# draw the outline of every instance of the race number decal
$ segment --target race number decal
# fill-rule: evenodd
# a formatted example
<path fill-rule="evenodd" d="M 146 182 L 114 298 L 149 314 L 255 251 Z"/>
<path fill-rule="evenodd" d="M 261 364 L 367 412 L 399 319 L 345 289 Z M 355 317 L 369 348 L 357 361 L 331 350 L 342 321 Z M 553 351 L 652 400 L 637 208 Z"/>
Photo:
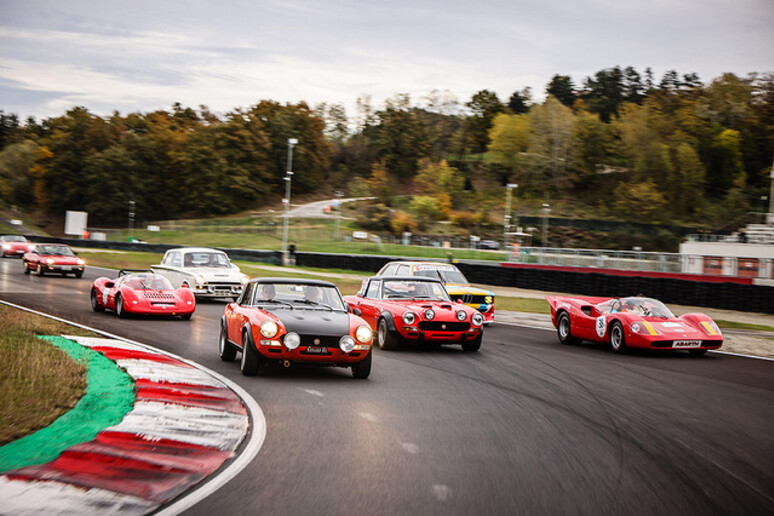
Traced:
<path fill-rule="evenodd" d="M 605 316 L 601 316 L 596 319 L 596 331 L 599 337 L 603 338 L 606 332 L 606 320 Z"/>

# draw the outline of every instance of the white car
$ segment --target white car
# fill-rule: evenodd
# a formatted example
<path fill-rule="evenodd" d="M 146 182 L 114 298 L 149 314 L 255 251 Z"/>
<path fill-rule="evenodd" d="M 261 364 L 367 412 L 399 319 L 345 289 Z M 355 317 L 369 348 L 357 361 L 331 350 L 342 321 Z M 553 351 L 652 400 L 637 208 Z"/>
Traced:
<path fill-rule="evenodd" d="M 190 247 L 170 249 L 165 253 L 161 264 L 150 266 L 153 271 L 168 278 L 175 288 L 186 286 L 191 289 L 196 297 L 225 298 L 236 299 L 241 293 L 249 278 L 239 270 L 238 266 L 231 263 L 226 253 L 215 249 Z"/>

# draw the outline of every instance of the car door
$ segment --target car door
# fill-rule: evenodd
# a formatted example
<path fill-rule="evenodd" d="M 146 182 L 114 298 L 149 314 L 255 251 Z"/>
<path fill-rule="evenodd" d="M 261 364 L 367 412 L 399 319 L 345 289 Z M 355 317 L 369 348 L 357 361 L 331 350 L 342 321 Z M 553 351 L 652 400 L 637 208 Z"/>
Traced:
<path fill-rule="evenodd" d="M 245 313 L 246 307 L 251 303 L 256 287 L 257 283 L 249 283 L 245 288 L 245 290 L 237 303 L 230 304 L 231 309 L 225 312 L 227 332 L 228 339 L 231 341 L 240 345 L 242 344 L 242 329 L 247 318 Z"/>
<path fill-rule="evenodd" d="M 378 317 L 381 312 L 380 303 L 380 294 L 382 281 L 374 279 L 370 281 L 362 295 L 362 298 L 359 293 L 357 297 L 362 299 L 358 305 L 361 311 L 361 316 L 375 331 L 377 326 Z"/>

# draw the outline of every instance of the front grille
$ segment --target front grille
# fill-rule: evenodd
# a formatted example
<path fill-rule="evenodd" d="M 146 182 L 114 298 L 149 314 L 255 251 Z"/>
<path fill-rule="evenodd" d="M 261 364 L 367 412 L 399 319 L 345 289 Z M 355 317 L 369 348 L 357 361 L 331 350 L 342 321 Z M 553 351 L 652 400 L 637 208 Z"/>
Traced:
<path fill-rule="evenodd" d="M 144 294 L 144 299 L 159 300 L 175 300 L 175 294 L 160 292 L 146 291 Z"/>
<path fill-rule="evenodd" d="M 445 331 L 454 332 L 467 331 L 470 327 L 470 322 L 457 322 L 459 321 L 452 322 L 430 321 L 422 321 L 418 324 L 418 328 L 423 331 Z M 445 325 L 445 329 L 441 327 Z"/>
<path fill-rule="evenodd" d="M 654 341 L 651 343 L 651 347 L 656 348 L 665 348 L 672 349 L 674 341 L 668 340 L 670 341 Z M 702 341 L 702 347 L 708 346 L 712 346 L 713 344 L 706 341 Z M 700 349 L 698 348 L 682 348 L 685 349 Z M 689 339 L 682 339 L 685 340 L 689 340 Z M 691 340 L 695 339 L 690 339 Z"/>
<path fill-rule="evenodd" d="M 453 301 L 462 300 L 463 303 L 468 304 L 486 304 L 486 297 L 488 297 L 484 295 L 462 294 L 457 295 L 451 295 Z"/>

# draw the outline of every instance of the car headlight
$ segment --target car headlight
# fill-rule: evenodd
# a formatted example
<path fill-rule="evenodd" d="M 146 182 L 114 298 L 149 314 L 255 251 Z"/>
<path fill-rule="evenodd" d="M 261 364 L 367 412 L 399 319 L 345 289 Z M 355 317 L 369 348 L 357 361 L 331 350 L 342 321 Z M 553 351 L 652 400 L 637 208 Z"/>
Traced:
<path fill-rule="evenodd" d="M 658 335 L 661 333 L 652 326 L 649 322 L 645 321 L 634 321 L 630 326 L 630 331 L 633 333 L 648 335 Z"/>
<path fill-rule="evenodd" d="M 54 260 L 52 258 L 48 258 L 47 260 L 46 258 L 46 262 L 49 266 L 50 265 L 54 264 Z"/>
<path fill-rule="evenodd" d="M 700 325 L 705 332 L 706 333 L 713 336 L 718 336 L 722 335 L 721 331 L 717 324 L 713 321 L 700 321 Z"/>
<path fill-rule="evenodd" d="M 427 320 L 433 320 L 435 316 L 435 312 L 431 309 L 427 309 L 426 311 L 425 309 L 424 315 Z"/>
<path fill-rule="evenodd" d="M 484 323 L 484 318 L 480 313 L 476 313 L 471 317 L 471 321 L 474 326 L 480 326 Z"/>
<path fill-rule="evenodd" d="M 10 250 L 11 248 L 10 244 L 4 243 L 2 246 L 3 250 Z"/>
<path fill-rule="evenodd" d="M 461 322 L 465 320 L 467 318 L 467 314 L 463 311 L 461 310 L 456 312 L 456 316 L 457 320 Z"/>
<path fill-rule="evenodd" d="M 405 312 L 402 317 L 403 322 L 408 325 L 413 325 L 416 320 L 416 315 L 412 312 L 408 311 L 410 312 Z"/>
<path fill-rule="evenodd" d="M 297 348 L 300 344 L 301 339 L 299 335 L 295 332 L 291 332 L 286 334 L 284 338 L 284 343 L 288 350 L 293 350 Z"/>
<path fill-rule="evenodd" d="M 339 342 L 339 347 L 343 352 L 348 353 L 355 349 L 355 341 L 352 337 L 347 335 L 342 337 Z"/>
<path fill-rule="evenodd" d="M 260 331 L 261 335 L 267 338 L 272 338 L 276 336 L 279 330 L 277 323 L 271 320 L 267 320 L 262 323 L 260 327 Z"/>
<path fill-rule="evenodd" d="M 373 337 L 373 333 L 370 327 L 365 325 L 362 325 L 357 328 L 355 332 L 355 338 L 361 343 L 367 343 L 371 341 Z"/>
<path fill-rule="evenodd" d="M 78 259 L 77 262 L 78 265 L 85 265 L 85 261 L 82 259 Z"/>
<path fill-rule="evenodd" d="M 197 273 L 194 277 L 194 279 L 197 285 L 201 285 L 205 284 L 206 280 L 205 279 L 202 275 L 198 274 Z"/>

